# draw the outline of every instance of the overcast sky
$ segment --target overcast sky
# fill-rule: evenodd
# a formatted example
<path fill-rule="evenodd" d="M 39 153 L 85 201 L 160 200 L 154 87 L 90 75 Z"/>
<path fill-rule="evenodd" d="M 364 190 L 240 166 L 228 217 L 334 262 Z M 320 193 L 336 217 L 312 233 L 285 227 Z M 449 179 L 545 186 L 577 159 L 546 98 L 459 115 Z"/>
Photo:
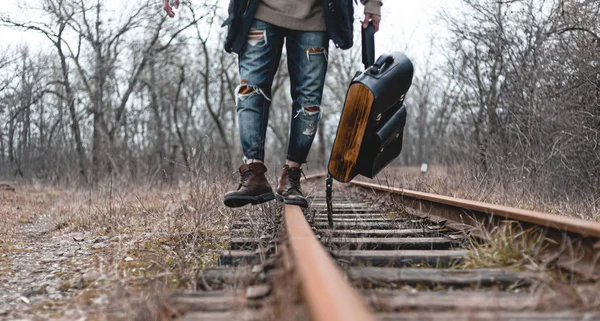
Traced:
<path fill-rule="evenodd" d="M 424 61 L 430 50 L 433 36 L 437 39 L 435 43 L 441 43 L 446 34 L 444 25 L 439 19 L 439 12 L 443 9 L 453 11 L 459 0 L 421 0 L 417 1 L 401 0 L 385 0 L 382 9 L 382 23 L 380 32 L 376 35 L 377 55 L 394 50 L 406 51 L 409 56 L 418 63 Z M 32 33 L 26 33 L 0 28 L 0 47 L 13 46 L 22 43 L 28 43 L 38 47 L 51 46 L 42 36 Z M 22 16 L 28 14 L 19 9 L 20 7 L 37 4 L 38 0 L 18 0 L 14 1 L 4 1 L 0 13 L 15 16 Z M 127 1 L 105 0 L 108 6 L 119 8 L 125 3 L 132 3 Z M 438 46 L 434 44 L 434 61 L 442 58 Z M 156 0 L 157 7 L 160 7 L 161 0 Z M 228 1 L 221 0 L 222 4 L 227 5 Z M 362 7 L 356 11 L 362 13 Z M 197 3 L 202 0 L 191 0 Z"/>
<path fill-rule="evenodd" d="M 380 32 L 376 36 L 378 55 L 386 51 L 406 51 L 411 58 L 417 61 L 424 61 L 429 53 L 432 43 L 432 39 L 435 39 L 433 55 L 441 59 L 442 55 L 438 50 L 440 45 L 447 33 L 444 23 L 440 20 L 439 15 L 442 10 L 454 12 L 460 0 L 420 0 L 416 1 L 402 0 L 384 0 L 384 5 L 382 8 L 382 24 Z"/>

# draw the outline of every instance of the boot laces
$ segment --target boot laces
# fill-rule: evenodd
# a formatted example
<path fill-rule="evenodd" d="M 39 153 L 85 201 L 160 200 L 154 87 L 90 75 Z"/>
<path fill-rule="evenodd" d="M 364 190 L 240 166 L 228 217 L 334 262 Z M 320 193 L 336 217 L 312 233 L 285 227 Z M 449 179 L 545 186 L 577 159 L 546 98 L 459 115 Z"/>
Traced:
<path fill-rule="evenodd" d="M 252 174 L 252 170 L 249 169 L 241 173 L 240 174 L 240 182 L 238 188 L 239 190 L 242 186 L 246 186 L 246 185 L 249 179 Z"/>
<path fill-rule="evenodd" d="M 288 170 L 288 173 L 290 185 L 290 189 L 295 189 L 299 191 L 300 191 L 300 180 L 302 175 L 306 178 L 302 169 L 298 170 L 300 171 L 292 171 Z"/>

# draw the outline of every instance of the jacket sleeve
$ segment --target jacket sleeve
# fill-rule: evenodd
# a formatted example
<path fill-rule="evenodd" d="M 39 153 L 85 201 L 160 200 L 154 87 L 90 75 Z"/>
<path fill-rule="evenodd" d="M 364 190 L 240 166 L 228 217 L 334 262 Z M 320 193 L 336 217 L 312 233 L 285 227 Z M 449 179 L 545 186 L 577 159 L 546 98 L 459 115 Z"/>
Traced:
<path fill-rule="evenodd" d="M 364 11 L 366 13 L 381 15 L 381 11 L 382 1 L 380 0 L 361 0 L 361 3 L 365 6 Z"/>

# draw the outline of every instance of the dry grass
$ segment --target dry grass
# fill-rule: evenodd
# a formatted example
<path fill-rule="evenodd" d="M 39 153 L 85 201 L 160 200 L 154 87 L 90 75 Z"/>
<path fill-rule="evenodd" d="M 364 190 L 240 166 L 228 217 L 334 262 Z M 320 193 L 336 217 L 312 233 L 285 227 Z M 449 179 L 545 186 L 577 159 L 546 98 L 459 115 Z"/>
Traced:
<path fill-rule="evenodd" d="M 575 198 L 566 196 L 560 197 L 554 196 L 553 187 L 536 182 L 524 180 L 516 180 L 507 182 L 505 178 L 491 177 L 475 174 L 469 168 L 435 166 L 430 166 L 428 173 L 422 175 L 418 167 L 397 167 L 386 169 L 374 180 L 385 185 L 450 196 L 537 211 L 580 218 L 588 220 L 600 221 L 600 195 L 587 195 L 577 194 Z"/>
<path fill-rule="evenodd" d="M 18 251 L 30 251 L 38 257 L 61 255 L 54 253 L 44 253 L 44 245 L 53 244 L 59 241 L 74 243 L 88 253 L 83 256 L 76 254 L 60 263 L 64 268 L 57 274 L 57 288 L 68 299 L 61 301 L 50 300 L 41 295 L 38 301 L 32 297 L 30 310 L 18 316 L 43 315 L 47 318 L 70 318 L 75 315 L 84 315 L 90 320 L 130 320 L 133 305 L 140 304 L 159 293 L 174 289 L 197 289 L 197 274 L 203 269 L 215 265 L 221 251 L 229 246 L 229 227 L 243 211 L 234 211 L 222 206 L 222 197 L 226 189 L 234 186 L 233 177 L 228 173 L 206 175 L 175 186 L 170 185 L 149 187 L 133 186 L 125 182 L 110 182 L 86 189 L 64 189 L 30 185 L 17 186 L 17 192 L 0 192 L 0 214 L 3 218 L 0 228 L 0 276 L 16 277 L 11 267 L 16 263 Z"/>
<path fill-rule="evenodd" d="M 195 270 L 214 264 L 217 252 L 227 246 L 226 230 L 233 218 L 234 212 L 221 207 L 222 188 L 203 181 L 197 181 L 192 186 L 186 185 L 164 189 L 109 189 L 92 194 L 84 195 L 76 202 L 59 206 L 56 226 L 68 231 L 92 231 L 95 235 L 117 237 L 119 245 L 127 245 L 118 249 L 119 256 L 132 258 L 134 260 L 110 262 L 122 275 L 141 276 L 152 276 L 176 273 L 177 277 L 175 286 L 180 286 L 192 281 Z"/>
<path fill-rule="evenodd" d="M 532 270 L 537 271 L 541 269 L 540 264 L 540 254 L 547 248 L 551 241 L 545 237 L 545 231 L 537 227 L 532 227 L 525 229 L 517 222 L 513 221 L 507 221 L 490 229 L 482 228 L 479 229 L 483 239 L 474 238 L 470 238 L 465 247 L 468 251 L 468 255 L 459 267 L 464 268 L 506 268 L 519 271 Z"/>

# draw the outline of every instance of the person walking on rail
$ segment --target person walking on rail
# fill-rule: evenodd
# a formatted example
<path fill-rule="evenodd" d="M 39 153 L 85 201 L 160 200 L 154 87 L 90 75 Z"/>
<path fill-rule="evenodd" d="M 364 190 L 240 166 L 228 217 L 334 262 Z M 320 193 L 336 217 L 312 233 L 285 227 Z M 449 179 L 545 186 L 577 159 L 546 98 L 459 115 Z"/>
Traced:
<path fill-rule="evenodd" d="M 321 116 L 321 102 L 328 62 L 328 47 L 330 39 L 340 49 L 347 49 L 353 46 L 353 0 L 230 0 L 228 17 L 223 25 L 228 27 L 224 50 L 237 53 L 239 60 L 239 72 L 241 81 L 237 89 L 236 107 L 240 137 L 244 155 L 243 165 L 239 168 L 241 179 L 237 190 L 229 192 L 224 197 L 225 206 L 238 207 L 248 204 L 259 204 L 278 198 L 286 203 L 306 208 L 308 204 L 301 190 L 300 181 L 302 173 L 301 165 L 306 162 Z M 285 41 L 288 67 L 291 85 L 292 115 L 287 156 L 275 195 L 265 175 L 267 169 L 263 163 L 266 131 L 271 101 L 271 90 L 273 79 L 278 67 Z M 360 0 L 364 5 L 364 27 L 372 20 L 377 32 L 381 18 L 382 0 Z M 170 17 L 174 16 L 173 8 L 169 4 L 169 0 L 163 0 L 164 9 Z M 179 7 L 179 0 L 175 0 L 174 7 Z"/>

